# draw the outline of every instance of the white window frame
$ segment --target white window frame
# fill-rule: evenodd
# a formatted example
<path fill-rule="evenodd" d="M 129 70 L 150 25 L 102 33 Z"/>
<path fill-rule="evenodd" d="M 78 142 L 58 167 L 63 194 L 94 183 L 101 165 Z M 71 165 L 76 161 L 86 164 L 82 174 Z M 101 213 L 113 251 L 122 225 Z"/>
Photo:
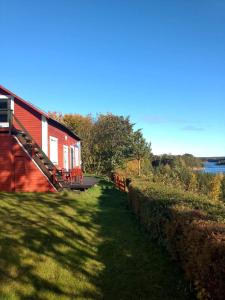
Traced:
<path fill-rule="evenodd" d="M 1 100 L 2 99 L 10 101 L 10 108 L 13 112 L 14 114 L 14 97 L 13 97 L 9 95 L 0 95 L 0 102 Z M 0 122 L 0 128 L 5 128 L 9 127 L 9 122 Z"/>
<path fill-rule="evenodd" d="M 50 154 L 49 152 L 50 158 L 50 159 L 54 165 L 58 165 L 58 159 L 59 155 L 58 150 L 59 149 L 58 146 L 58 138 L 51 136 L 49 138 L 50 150 Z M 56 160 L 54 161 L 51 156 L 52 156 L 51 140 L 54 140 L 55 141 L 57 146 L 56 149 L 57 150 L 56 153 L 57 153 L 56 156 Z"/>

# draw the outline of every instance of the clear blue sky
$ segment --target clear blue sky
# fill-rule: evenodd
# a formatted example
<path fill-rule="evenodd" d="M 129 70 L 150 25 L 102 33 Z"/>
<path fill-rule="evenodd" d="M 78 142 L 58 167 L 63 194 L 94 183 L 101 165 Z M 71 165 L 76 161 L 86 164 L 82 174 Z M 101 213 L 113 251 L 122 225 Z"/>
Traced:
<path fill-rule="evenodd" d="M 192 153 L 196 155 L 225 155 L 225 0 L 219 0 L 112 0 L 40 0 L 36 1 L 24 0 L 0 0 L 0 34 L 1 38 L 0 57 L 0 83 L 9 89 L 47 111 L 74 112 L 83 114 L 112 112 L 116 114 L 130 115 L 137 128 L 143 128 L 144 135 L 152 143 L 153 153 Z"/>

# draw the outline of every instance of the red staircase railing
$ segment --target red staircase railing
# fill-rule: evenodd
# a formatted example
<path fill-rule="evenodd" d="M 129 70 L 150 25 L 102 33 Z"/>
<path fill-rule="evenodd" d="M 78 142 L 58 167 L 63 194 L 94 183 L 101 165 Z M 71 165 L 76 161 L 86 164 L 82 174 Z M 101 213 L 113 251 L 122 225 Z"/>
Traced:
<path fill-rule="evenodd" d="M 83 182 L 83 174 L 81 169 L 79 168 L 74 168 L 70 170 L 63 169 L 59 170 L 60 173 L 65 182 L 72 184 L 74 183 L 78 183 L 82 184 Z"/>

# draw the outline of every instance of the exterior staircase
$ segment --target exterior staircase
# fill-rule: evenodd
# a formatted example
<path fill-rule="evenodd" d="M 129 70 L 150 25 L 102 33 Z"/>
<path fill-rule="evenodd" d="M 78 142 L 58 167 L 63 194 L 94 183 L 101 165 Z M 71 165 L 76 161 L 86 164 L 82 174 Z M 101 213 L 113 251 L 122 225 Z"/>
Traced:
<path fill-rule="evenodd" d="M 33 159 L 55 188 L 59 191 L 63 189 L 63 188 L 67 188 L 69 187 L 69 183 L 63 178 L 62 174 L 51 161 L 48 157 L 43 151 L 40 146 L 36 143 L 32 137 L 23 125 L 13 113 L 11 111 L 12 117 L 12 124 L 15 125 L 10 128 L 10 133 L 17 138 L 24 148 L 29 154 L 32 159 Z"/>

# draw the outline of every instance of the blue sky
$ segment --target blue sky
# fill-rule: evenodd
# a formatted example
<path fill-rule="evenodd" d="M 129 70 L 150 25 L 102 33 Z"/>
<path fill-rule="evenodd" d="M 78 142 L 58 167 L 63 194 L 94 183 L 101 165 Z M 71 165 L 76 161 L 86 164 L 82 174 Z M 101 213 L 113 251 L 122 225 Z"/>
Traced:
<path fill-rule="evenodd" d="M 129 115 L 138 128 L 143 128 L 143 132 L 147 140 L 152 141 L 153 153 L 192 153 L 199 156 L 214 155 L 225 155 L 225 0 L 219 0 L 135 0 L 62 0 L 41 0 L 37 1 L 19 0 L 0 0 L 0 32 L 1 36 L 0 59 L 0 83 L 9 89 L 47 111 L 74 112 L 83 114 L 111 112 L 117 114 Z"/>

